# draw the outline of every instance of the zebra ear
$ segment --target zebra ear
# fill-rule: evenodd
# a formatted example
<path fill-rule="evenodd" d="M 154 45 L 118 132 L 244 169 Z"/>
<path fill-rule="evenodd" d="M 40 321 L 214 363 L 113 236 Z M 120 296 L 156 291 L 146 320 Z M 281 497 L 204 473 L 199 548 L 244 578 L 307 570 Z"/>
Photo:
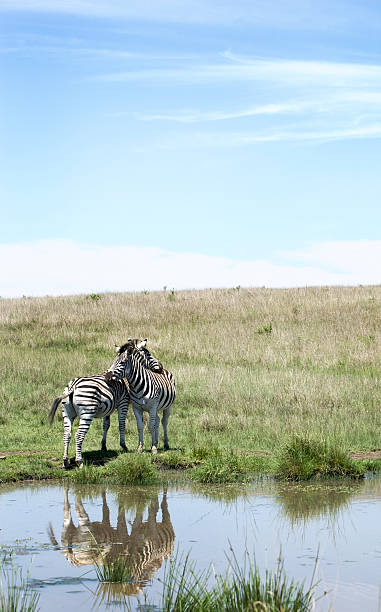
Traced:
<path fill-rule="evenodd" d="M 119 352 L 121 347 L 117 345 L 114 345 L 117 352 Z"/>
<path fill-rule="evenodd" d="M 136 348 L 141 349 L 145 347 L 147 343 L 147 339 L 145 339 L 143 340 L 136 345 Z"/>

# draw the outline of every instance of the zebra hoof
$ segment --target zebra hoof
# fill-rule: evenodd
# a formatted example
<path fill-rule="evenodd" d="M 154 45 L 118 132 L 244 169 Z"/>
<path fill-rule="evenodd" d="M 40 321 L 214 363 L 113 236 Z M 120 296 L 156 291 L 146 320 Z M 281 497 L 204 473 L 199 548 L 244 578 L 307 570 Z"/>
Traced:
<path fill-rule="evenodd" d="M 69 459 L 65 458 L 67 459 L 63 459 L 62 469 L 63 467 L 63 469 L 68 470 L 70 468 L 70 464 Z"/>
<path fill-rule="evenodd" d="M 152 446 L 152 449 L 151 450 L 152 454 L 157 454 L 158 451 L 156 446 Z"/>
<path fill-rule="evenodd" d="M 144 452 L 143 451 L 143 445 L 141 444 L 140 443 L 137 449 L 137 452 L 140 453 Z"/>
<path fill-rule="evenodd" d="M 81 469 L 85 466 L 84 465 L 82 460 L 77 461 L 79 460 L 76 460 L 76 464 L 79 469 Z"/>
<path fill-rule="evenodd" d="M 167 451 L 170 449 L 169 444 L 164 444 L 164 450 Z"/>
<path fill-rule="evenodd" d="M 126 445 L 124 444 L 122 444 L 120 445 L 122 449 L 124 452 L 128 452 L 128 449 Z"/>

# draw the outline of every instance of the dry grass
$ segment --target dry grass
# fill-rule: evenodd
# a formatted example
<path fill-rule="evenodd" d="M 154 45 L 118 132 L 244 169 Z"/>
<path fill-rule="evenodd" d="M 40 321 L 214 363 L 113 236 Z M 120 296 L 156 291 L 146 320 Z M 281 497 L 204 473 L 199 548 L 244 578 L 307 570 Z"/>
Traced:
<path fill-rule="evenodd" d="M 379 402 L 381 387 L 381 286 L 370 287 L 336 288 L 325 287 L 284 290 L 260 289 L 239 289 L 123 294 L 53 298 L 0 299 L 0 402 L 1 450 L 45 450 L 60 457 L 62 453 L 62 423 L 59 418 L 51 430 L 47 424 L 47 412 L 53 398 L 60 394 L 70 377 L 102 372 L 113 360 L 113 344 L 120 344 L 129 337 L 148 337 L 150 350 L 175 374 L 178 394 L 169 426 L 170 447 L 189 449 L 199 446 L 275 452 L 293 435 L 305 435 L 353 451 L 381 449 L 381 425 Z M 84 444 L 84 451 L 100 448 L 101 424 L 99 420 L 92 425 Z M 127 425 L 127 445 L 134 450 L 137 440 L 135 420 L 130 410 Z M 109 448 L 119 448 L 115 416 L 109 434 Z"/>

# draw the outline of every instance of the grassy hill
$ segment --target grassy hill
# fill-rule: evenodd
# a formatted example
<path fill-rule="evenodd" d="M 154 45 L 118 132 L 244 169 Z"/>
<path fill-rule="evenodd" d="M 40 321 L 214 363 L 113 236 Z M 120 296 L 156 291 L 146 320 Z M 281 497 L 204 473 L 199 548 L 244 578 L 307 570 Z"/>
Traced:
<path fill-rule="evenodd" d="M 0 462 L 0 479 L 45 474 L 59 464 L 63 451 L 63 425 L 60 415 L 51 428 L 46 418 L 52 401 L 72 377 L 99 373 L 108 367 L 114 356 L 114 344 L 121 344 L 129 337 L 147 337 L 150 350 L 175 375 L 178 395 L 169 424 L 169 442 L 177 456 L 198 457 L 227 450 L 242 456 L 251 456 L 254 451 L 274 456 L 295 436 L 302 436 L 350 451 L 368 451 L 381 448 L 381 286 L 286 289 L 242 289 L 112 294 L 51 298 L 0 299 L 0 451 L 39 451 L 36 455 L 8 458 Z M 102 422 L 98 418 L 92 425 L 83 445 L 84 452 L 100 449 Z M 127 445 L 131 451 L 137 447 L 136 423 L 131 408 L 127 420 Z M 113 415 L 108 441 L 109 449 L 119 449 L 117 416 Z M 151 445 L 146 432 L 146 449 Z M 70 453 L 74 455 L 73 439 Z"/>

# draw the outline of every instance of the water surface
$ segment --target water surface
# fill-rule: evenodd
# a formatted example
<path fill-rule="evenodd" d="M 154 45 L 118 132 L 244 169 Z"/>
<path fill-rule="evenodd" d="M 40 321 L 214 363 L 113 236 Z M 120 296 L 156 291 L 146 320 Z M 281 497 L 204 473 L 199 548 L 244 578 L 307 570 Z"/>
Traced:
<path fill-rule="evenodd" d="M 199 569 L 207 568 L 212 563 L 217 574 L 226 572 L 231 547 L 239 561 L 243 559 L 245 549 L 254 556 L 260 569 L 275 568 L 281 551 L 287 576 L 309 583 L 319 554 L 317 596 L 327 593 L 316 603 L 316 610 L 381 610 L 381 479 L 369 478 L 362 482 L 336 482 L 301 485 L 265 481 L 249 487 L 192 487 L 188 486 L 116 488 L 28 484 L 0 487 L 0 547 L 15 550 L 15 563 L 29 573 L 31 585 L 40 593 L 40 611 L 62 610 L 119 609 L 124 601 L 129 601 L 133 609 L 146 600 L 159 605 L 164 570 L 167 560 L 177 552 L 189 553 Z M 122 587 L 99 587 L 93 565 L 121 553 L 126 556 L 132 569 L 131 583 Z"/>

